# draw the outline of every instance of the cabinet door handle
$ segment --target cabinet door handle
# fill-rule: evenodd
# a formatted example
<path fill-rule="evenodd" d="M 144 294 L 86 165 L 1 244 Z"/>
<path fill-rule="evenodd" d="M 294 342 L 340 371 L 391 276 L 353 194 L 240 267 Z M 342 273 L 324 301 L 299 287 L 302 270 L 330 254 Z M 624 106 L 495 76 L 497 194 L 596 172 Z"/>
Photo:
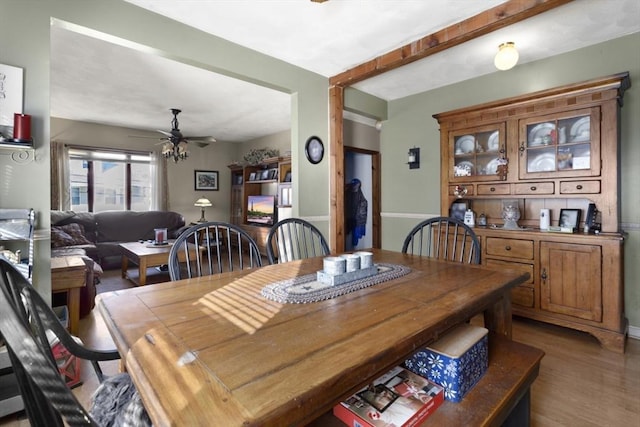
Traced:
<path fill-rule="evenodd" d="M 491 187 L 490 190 L 490 192 L 495 192 L 496 191 L 495 187 Z"/>
<path fill-rule="evenodd" d="M 576 186 L 577 191 L 578 190 L 582 190 L 583 188 L 583 186 L 579 184 Z"/>
<path fill-rule="evenodd" d="M 505 249 L 506 251 L 510 251 L 511 249 L 512 248 L 508 245 L 504 247 L 506 248 Z"/>
<path fill-rule="evenodd" d="M 530 189 L 532 191 L 536 191 L 537 189 L 537 187 L 535 186 L 531 186 Z"/>
<path fill-rule="evenodd" d="M 524 143 L 525 142 L 521 142 L 521 144 L 519 148 L 520 154 L 521 157 L 523 155 L 525 150 Z"/>
<path fill-rule="evenodd" d="M 543 269 L 541 276 L 542 281 L 543 280 L 546 280 L 548 276 L 547 277 L 546 269 Z"/>

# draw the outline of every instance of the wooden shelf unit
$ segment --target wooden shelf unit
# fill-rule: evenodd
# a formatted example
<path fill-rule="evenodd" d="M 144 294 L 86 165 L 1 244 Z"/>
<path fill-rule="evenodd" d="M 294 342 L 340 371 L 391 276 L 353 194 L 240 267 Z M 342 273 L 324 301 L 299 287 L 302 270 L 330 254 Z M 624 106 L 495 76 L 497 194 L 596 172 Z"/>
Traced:
<path fill-rule="evenodd" d="M 291 182 L 284 182 L 287 172 L 291 173 L 291 157 L 275 157 L 263 160 L 259 165 L 229 165 L 231 176 L 230 222 L 240 226 L 256 241 L 262 254 L 266 256 L 266 243 L 269 227 L 247 224 L 247 196 L 267 194 L 276 195 L 276 207 L 291 207 L 292 201 Z M 288 203 L 282 204 L 284 191 L 288 191 L 287 195 Z"/>
<path fill-rule="evenodd" d="M 448 215 L 451 203 L 465 199 L 477 215 L 486 214 L 488 227 L 475 227 L 482 246 L 481 263 L 495 267 L 529 271 L 533 279 L 512 291 L 514 314 L 590 333 L 611 350 L 623 353 L 628 325 L 624 315 L 623 236 L 620 230 L 620 153 L 619 112 L 624 92 L 630 85 L 628 72 L 435 115 L 440 125 L 441 139 L 441 215 Z M 554 233 L 539 230 L 539 215 L 542 208 L 551 209 L 551 226 L 557 226 L 561 209 L 580 209 L 582 220 L 575 234 Z M 502 205 L 505 200 L 514 200 L 520 211 L 519 230 L 502 230 Z M 598 235 L 582 233 L 589 203 L 595 203 L 600 212 L 601 231 Z"/>

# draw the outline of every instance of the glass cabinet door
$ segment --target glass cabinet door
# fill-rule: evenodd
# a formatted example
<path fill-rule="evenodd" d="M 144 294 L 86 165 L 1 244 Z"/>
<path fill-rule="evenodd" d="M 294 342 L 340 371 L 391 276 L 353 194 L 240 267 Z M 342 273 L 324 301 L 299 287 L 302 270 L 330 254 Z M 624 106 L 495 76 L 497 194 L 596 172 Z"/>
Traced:
<path fill-rule="evenodd" d="M 467 130 L 452 132 L 449 139 L 450 159 L 449 176 L 451 181 L 468 181 L 471 176 L 474 181 L 481 180 L 497 180 L 498 168 L 505 156 L 505 124 L 499 124 Z"/>
<path fill-rule="evenodd" d="M 560 116 L 545 116 L 521 121 L 520 130 L 519 163 L 519 178 L 537 178 L 555 175 L 582 176 L 599 175 L 599 154 L 600 144 L 598 108 L 589 109 L 576 111 Z"/>

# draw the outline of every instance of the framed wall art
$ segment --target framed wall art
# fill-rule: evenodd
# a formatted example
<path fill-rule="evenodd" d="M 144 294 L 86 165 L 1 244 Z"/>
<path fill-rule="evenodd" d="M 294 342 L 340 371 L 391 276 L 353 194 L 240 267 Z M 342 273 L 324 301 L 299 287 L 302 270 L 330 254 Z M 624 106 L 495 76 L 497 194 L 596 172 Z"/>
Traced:
<path fill-rule="evenodd" d="M 219 176 L 218 171 L 195 170 L 194 180 L 195 186 L 195 191 L 219 191 Z"/>
<path fill-rule="evenodd" d="M 23 69 L 3 64 L 0 64 L 0 126 L 6 126 L 13 127 L 14 113 L 22 113 L 23 103 Z"/>

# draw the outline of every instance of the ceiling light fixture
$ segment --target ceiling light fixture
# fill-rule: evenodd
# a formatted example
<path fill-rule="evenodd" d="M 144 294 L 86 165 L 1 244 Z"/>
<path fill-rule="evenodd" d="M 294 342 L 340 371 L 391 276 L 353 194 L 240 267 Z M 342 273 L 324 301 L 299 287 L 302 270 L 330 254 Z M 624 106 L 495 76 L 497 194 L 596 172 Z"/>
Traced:
<path fill-rule="evenodd" d="M 519 54 L 515 47 L 515 43 L 511 42 L 506 42 L 499 45 L 499 51 L 496 55 L 494 61 L 496 68 L 500 70 L 508 70 L 514 67 L 517 63 L 519 58 Z"/>
<path fill-rule="evenodd" d="M 186 148 L 186 143 L 183 141 L 176 143 L 171 141 L 167 141 L 163 146 L 162 150 L 162 154 L 165 159 L 172 159 L 176 163 L 180 160 L 184 160 L 188 157 L 189 153 Z"/>

